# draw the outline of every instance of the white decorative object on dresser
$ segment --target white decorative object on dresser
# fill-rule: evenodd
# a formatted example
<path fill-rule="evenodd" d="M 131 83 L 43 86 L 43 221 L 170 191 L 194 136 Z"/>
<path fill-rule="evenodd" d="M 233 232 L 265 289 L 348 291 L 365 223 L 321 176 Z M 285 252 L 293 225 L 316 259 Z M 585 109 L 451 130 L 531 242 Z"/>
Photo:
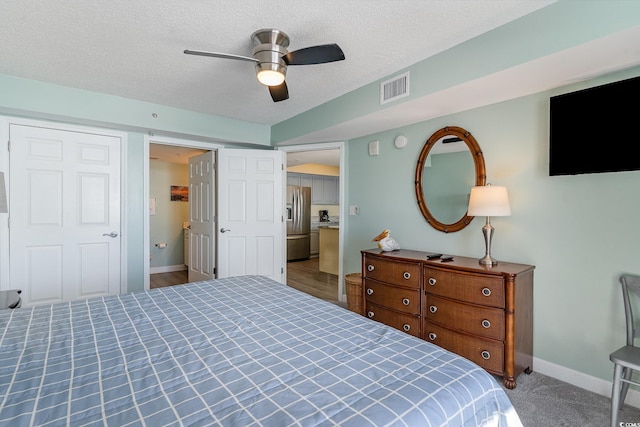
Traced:
<path fill-rule="evenodd" d="M 448 259 L 438 256 L 430 258 L 434 253 L 408 250 L 385 252 L 378 249 L 362 250 L 363 294 L 366 316 L 436 344 L 473 361 L 491 373 L 503 376 L 505 387 L 512 389 L 516 387 L 516 378 L 521 372 L 532 372 L 533 346 L 533 274 L 534 266 L 504 262 L 492 267 L 479 264 L 477 258 L 455 257 Z"/>

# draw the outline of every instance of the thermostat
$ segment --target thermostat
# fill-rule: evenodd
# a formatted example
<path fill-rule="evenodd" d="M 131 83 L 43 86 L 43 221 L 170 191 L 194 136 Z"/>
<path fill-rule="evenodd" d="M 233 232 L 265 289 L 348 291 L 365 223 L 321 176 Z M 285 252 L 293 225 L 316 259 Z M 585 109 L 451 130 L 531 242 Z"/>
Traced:
<path fill-rule="evenodd" d="M 368 147 L 369 155 L 371 156 L 375 156 L 379 155 L 379 141 L 373 141 L 369 143 Z"/>

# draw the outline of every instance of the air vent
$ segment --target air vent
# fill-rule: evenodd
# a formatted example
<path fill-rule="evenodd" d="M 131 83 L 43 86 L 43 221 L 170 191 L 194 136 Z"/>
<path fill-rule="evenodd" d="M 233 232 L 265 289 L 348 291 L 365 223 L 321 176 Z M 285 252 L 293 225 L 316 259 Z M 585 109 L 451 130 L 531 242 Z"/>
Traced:
<path fill-rule="evenodd" d="M 386 103 L 391 102 L 409 95 L 409 72 L 407 72 L 381 83 L 380 88 L 380 104 L 382 105 Z"/>

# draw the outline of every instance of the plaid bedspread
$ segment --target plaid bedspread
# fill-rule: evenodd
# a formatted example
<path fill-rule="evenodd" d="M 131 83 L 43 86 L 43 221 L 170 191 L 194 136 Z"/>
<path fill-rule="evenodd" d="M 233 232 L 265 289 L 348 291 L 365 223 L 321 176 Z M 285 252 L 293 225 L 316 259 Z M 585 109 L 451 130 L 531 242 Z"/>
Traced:
<path fill-rule="evenodd" d="M 196 426 L 213 425 L 236 426 L 380 426 L 384 425 L 435 426 L 522 425 L 498 381 L 475 364 L 441 348 L 271 280 L 255 275 L 188 284 L 124 295 L 36 307 L 0 311 L 0 426 L 106 425 L 111 426 Z"/>

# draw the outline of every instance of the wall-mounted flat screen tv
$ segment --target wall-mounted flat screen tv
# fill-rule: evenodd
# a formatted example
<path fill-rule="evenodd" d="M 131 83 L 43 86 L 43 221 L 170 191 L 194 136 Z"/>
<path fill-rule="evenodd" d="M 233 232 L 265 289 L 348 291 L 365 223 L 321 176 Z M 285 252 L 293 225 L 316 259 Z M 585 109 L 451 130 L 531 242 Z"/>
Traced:
<path fill-rule="evenodd" d="M 550 98 L 550 128 L 549 175 L 554 176 L 640 170 L 640 157 L 636 151 L 640 145 L 640 133 L 635 130 L 640 120 L 640 77 L 629 79 L 556 96 Z"/>

